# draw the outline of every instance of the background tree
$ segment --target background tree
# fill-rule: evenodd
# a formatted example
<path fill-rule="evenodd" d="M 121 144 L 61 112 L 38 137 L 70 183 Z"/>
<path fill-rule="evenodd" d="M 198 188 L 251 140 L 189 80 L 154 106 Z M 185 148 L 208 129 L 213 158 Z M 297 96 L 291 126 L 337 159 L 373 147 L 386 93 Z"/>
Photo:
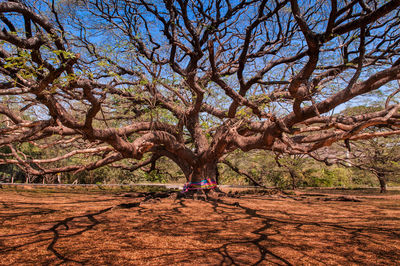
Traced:
<path fill-rule="evenodd" d="M 344 143 L 339 143 L 333 146 L 329 149 L 322 149 L 312 154 L 313 157 L 328 164 L 336 163 L 345 167 L 350 167 L 357 168 L 361 170 L 369 172 L 376 176 L 379 182 L 381 192 L 387 192 L 387 182 L 389 178 L 395 181 L 399 171 L 400 170 L 398 162 L 400 161 L 400 140 L 398 135 L 393 135 L 372 139 L 353 141 L 346 140 Z M 382 104 L 382 99 L 377 99 L 374 104 L 365 103 L 365 106 L 348 107 L 340 113 L 346 115 L 351 114 L 361 115 L 372 111 L 382 111 Z M 377 133 L 383 132 L 379 125 L 378 126 L 370 127 L 367 131 Z M 399 103 L 398 97 L 391 97 L 392 101 Z"/>
<path fill-rule="evenodd" d="M 341 146 L 335 145 L 335 149 L 331 149 L 325 153 L 323 151 L 319 151 L 316 158 L 319 160 L 324 161 L 330 164 L 336 163 L 346 167 L 353 167 L 372 173 L 378 179 L 381 193 L 387 192 L 387 183 L 389 179 L 394 181 L 399 180 L 400 166 L 400 144 L 398 136 L 390 136 L 392 137 L 379 138 L 353 142 L 352 141 L 350 151 L 345 145 Z"/>
<path fill-rule="evenodd" d="M 390 100 L 399 90 L 389 86 L 400 78 L 399 33 L 400 1 L 311 1 L 300 5 L 296 0 L 254 1 L 189 1 L 185 0 L 147 1 L 92 0 L 54 1 L 5 1 L 0 3 L 1 32 L 0 65 L 1 128 L 0 145 L 9 147 L 12 152 L 0 158 L 1 164 L 15 164 L 34 175 L 89 170 L 121 161 L 127 168 L 138 169 L 166 156 L 179 166 L 188 181 L 197 182 L 205 178 L 216 179 L 218 162 L 227 154 L 238 149 L 245 151 L 261 149 L 290 154 L 307 154 L 339 141 L 387 136 L 399 133 L 399 105 Z M 371 97 L 378 91 L 388 99 L 381 110 L 358 115 L 331 116 L 344 103 L 357 101 L 361 97 Z M 61 155 L 38 159 L 27 156 L 17 147 L 23 142 L 70 147 Z M 92 158 L 88 163 L 53 167 L 52 163 L 81 155 Z M 378 132 L 367 131 L 372 126 L 379 126 L 382 130 Z"/>
<path fill-rule="evenodd" d="M 278 156 L 276 157 L 276 161 L 277 165 L 281 168 L 284 168 L 289 174 L 291 181 L 291 188 L 295 190 L 298 186 L 304 182 L 305 163 L 306 161 L 303 155 L 288 155 L 286 156 Z"/>

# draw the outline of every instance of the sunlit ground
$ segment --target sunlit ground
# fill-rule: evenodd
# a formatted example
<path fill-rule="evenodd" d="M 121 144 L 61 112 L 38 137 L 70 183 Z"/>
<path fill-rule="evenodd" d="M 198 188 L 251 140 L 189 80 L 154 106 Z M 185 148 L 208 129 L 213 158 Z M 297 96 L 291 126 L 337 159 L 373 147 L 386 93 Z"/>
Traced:
<path fill-rule="evenodd" d="M 400 194 L 393 191 L 387 195 L 357 191 L 305 191 L 290 195 L 277 194 L 271 195 L 249 194 L 238 198 L 222 197 L 215 201 L 167 198 L 144 200 L 143 194 L 136 193 L 87 191 L 25 189 L 3 188 L 0 192 L 0 265 L 36 264 L 53 265 L 63 263 L 70 265 L 168 265 L 172 264 L 211 265 L 249 265 L 258 263 L 262 265 L 276 264 L 283 265 L 354 264 L 395 265 L 400 263 Z"/>

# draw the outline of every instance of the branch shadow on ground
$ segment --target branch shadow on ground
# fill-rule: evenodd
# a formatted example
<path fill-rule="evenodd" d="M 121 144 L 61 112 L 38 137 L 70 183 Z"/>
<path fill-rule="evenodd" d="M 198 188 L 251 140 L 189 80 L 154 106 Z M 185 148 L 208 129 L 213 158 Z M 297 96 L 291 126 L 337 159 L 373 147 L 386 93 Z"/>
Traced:
<path fill-rule="evenodd" d="M 69 263 L 85 264 L 89 261 L 81 261 L 69 258 L 56 249 L 56 245 L 59 240 L 75 237 L 81 235 L 86 232 L 91 230 L 101 222 L 95 218 L 97 216 L 107 212 L 113 208 L 109 207 L 89 214 L 73 216 L 58 221 L 46 222 L 45 223 L 55 223 L 51 228 L 42 230 L 12 234 L 0 235 L 0 243 L 3 243 L 0 247 L 0 254 L 5 254 L 5 253 L 18 250 L 28 246 L 50 242 L 47 246 L 47 250 L 51 251 L 61 262 L 58 264 Z M 11 203 L 7 204 L 3 202 L 3 206 L 8 210 L 19 209 L 24 211 L 19 212 L 5 213 L 0 213 L 0 217 L 2 224 L 7 219 L 16 219 L 25 216 L 30 217 L 36 215 L 46 215 L 56 213 L 58 210 L 36 207 L 25 207 L 15 206 Z M 41 237 L 37 240 L 24 242 L 26 243 L 5 247 L 5 240 L 16 237 L 20 238 L 22 237 L 29 238 L 44 235 L 44 234 L 53 233 L 52 237 Z M 86 220 L 86 225 L 82 226 L 81 230 L 68 234 L 62 234 L 59 232 L 63 229 L 67 231 L 70 229 L 70 223 L 79 219 Z M 82 202 L 77 201 L 73 204 L 78 204 Z M 30 203 L 22 203 L 27 205 Z"/>
<path fill-rule="evenodd" d="M 145 261 L 156 260 L 163 256 L 166 261 L 169 257 L 176 263 L 189 263 L 191 258 L 206 256 L 213 254 L 220 256 L 218 265 L 256 265 L 267 262 L 282 265 L 291 265 L 296 261 L 288 254 L 275 252 L 276 248 L 285 248 L 294 252 L 301 257 L 306 257 L 315 263 L 326 263 L 325 259 L 333 259 L 340 256 L 342 260 L 353 263 L 365 263 L 362 253 L 358 258 L 343 248 L 343 237 L 350 241 L 349 246 L 353 244 L 362 247 L 364 243 L 372 245 L 376 244 L 383 245 L 383 239 L 389 239 L 398 237 L 400 230 L 392 227 L 384 228 L 380 226 L 354 224 L 345 221 L 335 222 L 328 222 L 323 219 L 312 220 L 306 216 L 286 213 L 279 210 L 274 214 L 281 213 L 278 219 L 275 214 L 268 215 L 256 209 L 243 205 L 237 202 L 219 198 L 207 201 L 215 213 L 219 215 L 219 228 L 211 225 L 205 230 L 210 220 L 195 216 L 189 221 L 181 223 L 173 216 L 188 214 L 188 205 L 191 199 L 180 199 L 172 210 L 158 213 L 152 221 L 133 228 L 138 234 L 151 232 L 165 236 L 184 236 L 188 232 L 187 237 L 194 237 L 198 241 L 206 241 L 214 236 L 222 244 L 215 248 L 200 248 L 190 247 L 178 249 L 172 249 L 166 248 L 163 255 L 141 257 Z M 223 225 L 239 221 L 243 224 L 252 224 L 251 228 L 241 228 L 235 233 L 244 235 L 250 233 L 252 237 L 223 237 Z M 253 250 L 249 260 L 244 259 L 234 250 L 234 246 L 246 247 L 245 250 Z M 321 248 L 302 239 L 302 235 L 312 235 L 317 233 L 315 241 L 323 243 Z M 400 254 L 391 254 L 383 248 L 375 251 L 381 253 L 393 262 L 400 258 Z M 287 227 L 292 229 L 292 239 L 301 240 L 297 243 L 285 240 Z M 360 249 L 366 253 L 375 252 L 370 248 Z M 333 245 L 332 249 L 324 248 L 324 245 Z M 296 232 L 299 232 L 299 236 L 295 238 Z M 376 236 L 382 238 L 377 241 Z M 313 254 L 310 250 L 316 250 Z M 338 255 L 338 251 L 344 253 Z"/>
<path fill-rule="evenodd" d="M 37 245 L 50 242 L 47 246 L 47 250 L 51 252 L 60 260 L 58 264 L 70 263 L 74 263 L 83 265 L 87 264 L 90 260 L 80 260 L 69 258 L 56 248 L 58 241 L 79 236 L 86 232 L 93 230 L 96 225 L 107 222 L 103 218 L 101 222 L 96 217 L 105 213 L 115 208 L 126 209 L 137 208 L 138 214 L 145 209 L 140 207 L 140 203 L 150 201 L 154 198 L 160 198 L 167 197 L 163 194 L 157 193 L 152 193 L 141 193 L 132 198 L 139 198 L 142 202 L 133 202 L 123 203 L 94 212 L 82 215 L 71 216 L 61 220 L 55 221 L 36 222 L 32 224 L 38 224 L 56 223 L 47 229 L 10 234 L 0 234 L 0 254 L 6 254 L 6 253 L 23 249 L 28 246 Z M 56 213 L 60 210 L 38 207 L 41 203 L 33 202 L 10 202 L 0 201 L 4 211 L 0 213 L 0 225 L 6 220 L 17 220 L 22 217 L 29 217 L 37 215 L 42 216 Z M 40 238 L 32 241 L 28 240 L 21 244 L 10 246 L 5 245 L 6 240 L 12 238 L 24 238 L 28 239 L 32 237 Z M 65 204 L 70 205 L 77 205 L 91 203 L 97 203 L 104 202 L 107 200 L 75 200 Z M 76 224 L 71 226 L 72 222 L 79 220 L 80 226 L 80 230 L 76 231 L 77 227 Z M 52 237 L 42 237 L 40 236 L 52 233 Z M 54 202 L 55 205 L 62 205 L 62 203 Z M 71 228 L 74 232 L 68 233 Z M 24 224 L 16 224 L 20 226 Z"/>
<path fill-rule="evenodd" d="M 288 260 L 283 257 L 276 254 L 267 248 L 262 242 L 267 242 L 269 236 L 274 234 L 267 234 L 265 231 L 271 227 L 270 220 L 258 214 L 257 211 L 240 205 L 236 202 L 232 203 L 219 199 L 206 201 L 212 206 L 213 211 L 221 216 L 220 223 L 228 223 L 256 219 L 260 219 L 260 226 L 256 228 L 252 228 L 250 232 L 254 237 L 243 239 L 229 239 L 229 237 L 221 237 L 224 243 L 214 248 L 202 248 L 190 247 L 178 249 L 168 248 L 165 249 L 166 254 L 161 255 L 142 257 L 144 261 L 158 260 L 163 257 L 168 260 L 168 257 L 174 257 L 173 263 L 190 263 L 197 257 L 218 255 L 220 258 L 216 264 L 221 265 L 257 265 L 266 261 L 272 261 L 277 264 L 282 265 L 292 265 Z M 181 236 L 188 232 L 185 228 L 179 228 L 175 222 L 174 215 L 183 215 L 187 214 L 188 204 L 193 200 L 181 198 L 177 200 L 171 211 L 166 211 L 161 214 L 157 214 L 157 217 L 150 222 L 143 224 L 133 229 L 143 233 L 156 230 L 158 234 L 167 236 L 171 235 L 176 236 Z M 204 240 L 210 237 L 214 233 L 220 233 L 225 229 L 221 228 L 209 228 L 204 231 L 204 224 L 208 223 L 209 219 L 198 219 L 203 217 L 194 217 L 190 221 L 182 223 L 182 227 L 189 227 L 194 230 L 189 231 L 190 235 L 197 235 L 196 239 Z M 253 253 L 252 262 L 238 258 L 238 252 L 229 251 L 232 246 L 240 246 L 250 248 L 257 251 L 257 256 Z M 245 215 L 244 217 L 233 217 L 231 214 L 238 211 Z M 175 231 L 170 230 L 175 227 Z"/>
<path fill-rule="evenodd" d="M 112 206 L 101 210 L 97 212 L 80 216 L 70 217 L 63 220 L 59 222 L 49 229 L 53 234 L 52 242 L 46 248 L 53 253 L 57 258 L 61 260 L 60 264 L 70 262 L 74 262 L 80 264 L 85 264 L 89 261 L 80 261 L 72 259 L 66 257 L 56 250 L 55 246 L 57 242 L 58 242 L 60 238 L 65 238 L 77 236 L 83 234 L 83 233 L 93 229 L 97 225 L 100 223 L 95 217 L 108 211 L 112 209 Z M 59 229 L 62 225 L 67 231 L 69 228 L 68 223 L 79 218 L 86 218 L 90 223 L 86 227 L 79 231 L 65 236 L 60 236 Z"/>
<path fill-rule="evenodd" d="M 274 248 L 279 247 L 291 249 L 318 263 L 325 263 L 321 257 L 311 255 L 306 251 L 315 247 L 305 244 L 289 243 L 283 240 L 288 227 L 300 233 L 309 232 L 311 227 L 320 231 L 329 230 L 338 235 L 343 234 L 349 235 L 350 243 L 371 242 L 376 241 L 370 234 L 381 234 L 388 238 L 393 237 L 399 237 L 400 231 L 393 228 L 384 228 L 377 226 L 356 226 L 345 222 L 337 223 L 311 220 L 304 216 L 278 210 L 272 214 L 267 214 L 263 211 L 250 207 L 235 199 L 221 198 L 211 199 L 204 202 L 197 200 L 181 198 L 171 201 L 168 207 L 160 209 L 155 209 L 160 202 L 167 198 L 168 194 L 141 194 L 132 197 L 136 202 L 127 199 L 117 205 L 85 214 L 68 217 L 62 220 L 54 221 L 50 228 L 26 233 L 0 235 L 0 254 L 18 250 L 30 245 L 45 244 L 46 248 L 62 263 L 92 264 L 94 261 L 72 257 L 57 248 L 59 241 L 78 237 L 84 233 L 95 229 L 96 225 L 115 223 L 110 225 L 113 231 L 121 230 L 118 224 L 104 217 L 110 210 L 115 209 L 120 212 L 129 212 L 135 220 L 135 224 L 129 228 L 137 235 L 150 234 L 160 237 L 180 237 L 187 238 L 195 243 L 203 244 L 213 240 L 212 247 L 204 245 L 198 247 L 191 245 L 181 245 L 177 247 L 157 247 L 157 242 L 152 246 L 141 247 L 131 236 L 124 236 L 124 232 L 119 232 L 119 237 L 124 238 L 137 250 L 158 250 L 157 255 L 140 255 L 135 263 L 147 262 L 163 260 L 175 263 L 190 263 L 195 259 L 209 256 L 213 259 L 212 264 L 225 265 L 257 265 L 267 262 L 282 265 L 290 265 L 294 262 L 290 255 L 276 252 Z M 22 244 L 4 248 L 4 240 L 13 237 L 31 237 L 41 235 L 45 236 L 38 240 L 28 241 Z M 44 216 L 55 212 L 55 210 L 45 208 L 32 210 L 31 215 L 43 214 Z M 197 215 L 192 206 L 205 209 L 209 208 L 211 217 Z M 2 214 L 0 218 L 4 219 L 8 218 L 17 219 L 30 213 L 22 208 L 21 215 Z M 322 241 L 330 241 L 333 246 L 342 244 L 341 242 L 330 239 L 322 239 Z M 360 263 L 364 262 L 348 256 L 346 261 L 354 263 Z M 13 208 L 12 204 L 3 204 L 7 212 Z M 335 256 L 335 250 L 325 250 L 326 254 Z M 391 261 L 396 261 L 400 256 L 392 255 Z M 82 223 L 77 228 L 75 221 Z M 51 237 L 44 235 L 51 233 Z"/>

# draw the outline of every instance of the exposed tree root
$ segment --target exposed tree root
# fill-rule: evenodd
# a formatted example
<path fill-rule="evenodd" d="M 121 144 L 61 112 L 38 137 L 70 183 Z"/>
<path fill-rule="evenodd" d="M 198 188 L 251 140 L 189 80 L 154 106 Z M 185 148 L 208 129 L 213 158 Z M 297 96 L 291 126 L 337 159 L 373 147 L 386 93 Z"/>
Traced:
<path fill-rule="evenodd" d="M 342 201 L 355 202 L 359 202 L 363 201 L 359 199 L 352 196 L 338 196 L 340 197 L 329 198 L 325 198 L 322 200 L 327 201 Z"/>
<path fill-rule="evenodd" d="M 250 190 L 238 191 L 233 191 L 225 192 L 221 190 L 217 187 L 218 188 L 210 189 L 190 190 L 185 192 L 181 191 L 152 192 L 130 193 L 124 194 L 121 196 L 126 197 L 139 199 L 140 200 L 137 202 L 117 205 L 121 208 L 130 208 L 139 206 L 141 204 L 147 204 L 156 203 L 163 199 L 168 198 L 174 200 L 188 199 L 204 201 L 218 201 L 226 197 L 231 198 L 239 198 L 243 196 L 250 195 L 280 195 L 281 191 L 277 189 Z"/>

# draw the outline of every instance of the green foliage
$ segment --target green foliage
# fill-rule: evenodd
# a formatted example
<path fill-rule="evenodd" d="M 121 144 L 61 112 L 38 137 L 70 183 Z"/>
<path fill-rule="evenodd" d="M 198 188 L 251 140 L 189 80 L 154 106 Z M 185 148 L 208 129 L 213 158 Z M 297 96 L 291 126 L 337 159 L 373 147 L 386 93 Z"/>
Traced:
<path fill-rule="evenodd" d="M 166 176 L 162 174 L 158 171 L 156 170 L 152 170 L 154 171 L 148 172 L 150 173 L 144 172 L 144 178 L 146 181 L 160 183 L 168 183 L 167 176 Z"/>
<path fill-rule="evenodd" d="M 349 107 L 342 111 L 340 114 L 348 116 L 369 113 L 383 110 L 383 108 L 378 106 L 365 106 L 359 105 L 361 106 L 357 106 Z"/>
<path fill-rule="evenodd" d="M 40 158 L 44 153 L 43 150 L 36 146 L 28 142 L 25 142 L 21 144 L 20 143 L 19 150 L 22 152 L 26 155 L 34 159 Z"/>
<path fill-rule="evenodd" d="M 240 152 L 236 152 L 228 157 L 229 161 L 239 168 L 252 175 L 252 177 L 265 186 L 272 186 L 284 189 L 288 189 L 292 188 L 294 183 L 295 187 L 341 187 L 345 188 L 366 187 L 378 186 L 379 185 L 375 176 L 369 172 L 355 168 L 337 165 L 327 166 L 312 159 L 307 157 L 303 158 L 302 157 L 284 156 L 279 159 L 281 167 L 276 164 L 273 153 L 266 151 L 253 151 L 248 153 Z M 222 164 L 219 167 L 221 175 L 220 179 L 222 184 L 252 185 L 252 182 L 242 175 L 238 174 Z M 289 174 L 291 169 L 293 176 Z M 390 179 L 394 181 L 400 179 Z"/>
<path fill-rule="evenodd" d="M 374 175 L 369 171 L 362 170 L 355 168 L 351 168 L 351 171 L 352 175 L 350 180 L 351 182 L 351 186 L 355 187 L 366 186 L 372 187 L 373 186 L 379 186 L 378 181 L 375 175 Z"/>
<path fill-rule="evenodd" d="M 279 159 L 280 167 L 275 161 L 275 154 L 268 151 L 257 150 L 246 153 L 237 151 L 228 156 L 228 160 L 240 169 L 247 172 L 258 182 L 267 186 L 272 186 L 284 189 L 295 187 L 339 187 L 350 188 L 372 186 L 379 186 L 377 179 L 371 172 L 355 168 L 336 165 L 326 166 L 307 157 L 295 156 L 284 156 Z M 178 182 L 182 183 L 186 181 L 181 170 L 171 161 L 165 158 L 160 158 L 157 162 L 155 170 L 148 172 L 139 170 L 132 172 L 107 166 L 90 171 L 84 171 L 77 174 L 69 173 L 61 173 L 62 183 L 72 183 L 77 179 L 78 183 L 97 184 L 129 184 L 146 181 L 159 183 Z M 400 164 L 397 158 L 399 153 L 399 145 L 388 145 L 389 149 L 385 149 L 381 152 L 377 152 L 378 143 L 374 143 L 370 145 L 375 148 L 370 152 L 374 151 L 388 160 L 376 160 L 372 162 L 380 167 L 394 170 L 399 169 Z M 55 157 L 71 150 L 67 149 L 61 150 L 55 146 L 48 149 L 43 149 L 29 143 L 23 143 L 18 146 L 19 150 L 23 152 L 28 158 Z M 219 164 L 220 184 L 253 185 L 251 181 L 243 175 L 238 174 L 224 164 Z M 0 165 L 0 177 L 4 180 L 10 180 L 12 173 L 16 177 L 15 182 L 25 182 L 25 175 L 18 167 L 11 165 Z M 98 159 L 82 155 L 73 157 L 67 160 L 51 163 L 50 167 L 60 167 L 70 165 L 84 165 Z M 389 180 L 393 186 L 400 183 L 398 171 L 391 174 Z M 1 147 L 0 153 L 6 154 L 11 152 L 8 147 Z M 129 160 L 124 160 L 119 163 L 130 165 Z M 41 182 L 41 176 L 34 182 Z M 383 139 L 392 143 L 393 139 Z"/>
<path fill-rule="evenodd" d="M 303 187 L 349 187 L 351 183 L 350 180 L 351 174 L 351 170 L 344 168 L 336 166 L 330 166 L 332 167 L 315 168 L 311 168 L 306 171 L 305 176 L 306 177 L 303 183 Z"/>

